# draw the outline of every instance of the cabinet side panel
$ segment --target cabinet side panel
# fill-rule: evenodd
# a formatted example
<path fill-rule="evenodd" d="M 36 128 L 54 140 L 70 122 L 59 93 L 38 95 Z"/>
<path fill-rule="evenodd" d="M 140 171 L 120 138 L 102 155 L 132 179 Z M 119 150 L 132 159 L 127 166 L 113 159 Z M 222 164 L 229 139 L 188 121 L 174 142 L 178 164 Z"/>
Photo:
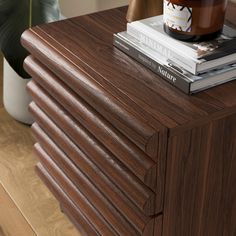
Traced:
<path fill-rule="evenodd" d="M 164 206 L 164 223 L 163 236 L 183 236 L 187 235 L 196 236 L 204 235 L 225 236 L 231 236 L 236 235 L 236 161 L 236 114 L 222 119 L 215 120 L 203 126 L 192 129 L 177 136 L 170 138 L 167 165 L 167 175 L 166 190 Z"/>

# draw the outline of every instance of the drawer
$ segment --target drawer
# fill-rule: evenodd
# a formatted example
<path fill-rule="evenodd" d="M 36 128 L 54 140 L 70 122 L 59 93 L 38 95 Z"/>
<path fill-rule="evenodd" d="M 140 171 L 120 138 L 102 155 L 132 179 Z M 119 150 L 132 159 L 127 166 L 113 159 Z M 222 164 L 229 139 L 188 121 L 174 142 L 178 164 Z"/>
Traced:
<path fill-rule="evenodd" d="M 53 194 L 60 203 L 61 207 L 65 213 L 79 230 L 82 235 L 92 236 L 97 235 L 98 235 L 98 233 L 93 225 L 88 220 L 85 216 L 81 211 L 82 209 L 79 209 L 75 204 L 62 189 L 55 181 L 47 171 L 42 165 L 41 163 L 38 163 L 36 167 L 36 172 Z M 87 206 L 84 204 L 81 204 L 81 207 L 82 208 L 82 206 Z M 84 203 L 82 199 L 80 199 L 82 203 Z"/>
<path fill-rule="evenodd" d="M 123 141 L 122 146 L 132 147 L 132 152 L 136 151 L 138 155 L 144 155 L 135 149 L 141 150 L 155 161 L 157 161 L 160 124 L 159 124 L 151 125 L 146 121 L 146 116 L 152 120 L 154 119 L 140 108 L 138 111 L 134 109 L 132 105 L 128 105 L 124 101 L 122 102 L 99 84 L 86 74 L 81 71 L 78 71 L 79 73 L 75 79 L 68 77 L 66 78 L 57 76 L 44 65 L 31 56 L 29 56 L 25 61 L 24 65 L 29 74 L 31 74 L 35 81 L 47 90 L 49 94 L 55 98 L 58 101 L 85 126 L 84 121 L 89 122 L 90 131 L 94 134 L 97 129 L 96 135 L 101 138 L 101 142 L 107 143 L 110 137 L 117 140 L 116 144 L 108 143 L 111 147 L 113 144 L 115 150 L 117 142 Z M 95 111 L 96 116 L 94 120 L 93 114 Z M 91 108 L 94 111 L 90 112 Z"/>
<path fill-rule="evenodd" d="M 38 144 L 35 145 L 35 150 L 39 158 L 42 166 L 50 175 L 74 204 L 76 208 L 87 219 L 87 223 L 90 227 L 92 224 L 98 234 L 91 234 L 94 235 L 144 235 L 149 236 L 153 234 L 155 219 L 155 217 L 148 217 L 141 214 L 137 215 L 137 211 L 129 209 L 128 205 L 126 206 L 126 210 L 115 207 L 115 203 L 105 197 L 103 193 L 98 190 L 88 178 L 86 174 L 76 167 L 73 162 L 66 158 L 62 160 L 63 154 L 52 157 Z M 63 163 L 63 171 L 59 168 L 58 162 Z M 57 162 L 53 161 L 54 157 Z"/>
<path fill-rule="evenodd" d="M 156 185 L 156 181 L 155 177 L 157 164 L 147 156 L 139 150 L 141 155 L 136 154 L 137 149 L 132 151 L 131 147 L 124 147 L 120 144 L 118 140 L 111 137 L 107 140 L 107 144 L 112 143 L 117 146 L 115 152 L 111 146 L 106 146 L 99 140 L 95 134 L 96 133 L 102 132 L 101 129 L 97 130 L 94 132 L 89 132 L 87 128 L 89 124 L 85 127 L 68 112 L 54 99 L 41 87 L 34 82 L 30 82 L 28 86 L 29 92 L 33 99 L 45 112 L 56 123 L 61 127 L 70 138 L 79 145 L 85 150 L 93 152 L 87 147 L 94 146 L 93 149 L 99 149 L 98 152 L 102 152 L 105 154 L 102 156 L 113 156 L 136 176 L 141 181 L 149 187 L 155 191 Z M 120 151 L 121 148 L 124 151 Z M 108 128 L 105 130 L 108 131 Z"/>
<path fill-rule="evenodd" d="M 82 127 L 73 125 L 71 126 L 65 126 L 68 122 L 69 119 L 64 119 L 59 123 L 54 123 L 35 103 L 31 103 L 30 110 L 34 116 L 37 122 L 43 129 L 48 136 L 66 153 L 67 157 L 73 160 L 73 162 L 77 164 L 78 168 L 84 168 L 83 172 L 90 173 L 88 169 L 93 171 L 90 177 L 94 184 L 97 184 L 98 177 L 95 177 L 94 174 L 99 173 L 104 174 L 104 178 L 98 184 L 103 183 L 100 187 L 101 191 L 104 191 L 104 185 L 108 187 L 107 194 L 109 197 L 110 193 L 109 188 L 115 190 L 120 189 L 127 197 L 136 207 L 147 215 L 151 215 L 155 214 L 155 202 L 156 194 L 135 175 L 127 168 L 114 156 L 101 145 L 96 140 L 94 137 L 80 129 Z M 37 125 L 36 123 L 32 128 L 37 139 L 48 149 L 53 150 L 48 147 L 50 140 L 46 135 L 42 135 L 42 132 L 37 132 L 40 128 L 36 129 Z M 57 122 L 57 117 L 61 117 L 62 110 L 56 109 L 58 111 L 52 114 L 53 119 Z M 62 129 L 62 127 L 69 133 L 76 130 L 73 142 L 69 137 Z M 47 99 L 47 104 L 49 104 L 53 101 Z M 41 94 L 40 96 L 45 101 L 45 97 Z M 45 106 L 40 105 L 41 108 Z M 84 134 L 82 137 L 81 133 Z"/>

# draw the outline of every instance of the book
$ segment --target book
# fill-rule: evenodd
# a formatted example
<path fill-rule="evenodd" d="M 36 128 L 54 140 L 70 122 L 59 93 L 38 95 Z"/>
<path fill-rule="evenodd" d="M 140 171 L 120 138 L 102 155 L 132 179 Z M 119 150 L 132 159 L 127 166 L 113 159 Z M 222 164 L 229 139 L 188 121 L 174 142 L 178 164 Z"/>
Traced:
<path fill-rule="evenodd" d="M 217 38 L 213 40 L 204 42 L 184 42 L 173 38 L 168 35 L 164 32 L 163 25 L 163 15 L 160 15 L 133 22 L 127 24 L 127 33 L 134 37 L 148 46 L 153 49 L 157 51 L 162 55 L 170 59 L 182 67 L 186 70 L 196 75 L 203 72 L 222 66 L 232 63 L 236 62 L 236 30 L 225 24 L 222 34 Z"/>
<path fill-rule="evenodd" d="M 156 51 L 153 50 L 135 38 L 130 35 L 126 32 L 121 32 L 114 35 L 113 44 L 122 51 L 148 68 L 167 81 L 187 94 L 195 93 L 209 88 L 232 80 L 236 78 L 236 63 L 224 66 L 223 68 L 214 69 L 208 72 L 205 72 L 199 75 L 194 75 L 180 67 L 176 64 Z"/>

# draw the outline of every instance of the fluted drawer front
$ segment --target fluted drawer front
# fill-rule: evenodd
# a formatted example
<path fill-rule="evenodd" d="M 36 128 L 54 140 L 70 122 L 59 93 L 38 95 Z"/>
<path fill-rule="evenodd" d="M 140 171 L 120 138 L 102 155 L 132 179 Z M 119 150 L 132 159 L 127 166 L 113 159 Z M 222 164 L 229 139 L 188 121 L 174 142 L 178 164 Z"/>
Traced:
<path fill-rule="evenodd" d="M 79 167 L 69 159 L 66 155 L 44 132 L 37 124 L 33 124 L 33 130 L 35 135 L 39 142 L 41 147 L 49 154 L 52 159 L 56 164 L 72 181 L 75 185 L 77 187 L 87 194 L 87 186 L 92 186 L 96 187 L 98 194 L 103 194 L 113 207 L 111 209 L 117 209 L 123 217 L 135 227 L 139 227 L 143 228 L 150 220 L 150 218 L 145 216 L 141 211 L 137 209 L 109 179 L 98 170 L 95 165 L 88 160 L 82 152 L 78 152 L 77 159 L 77 163 L 80 162 L 80 167 Z M 39 149 L 37 144 L 34 148 Z"/>
<path fill-rule="evenodd" d="M 47 186 L 60 203 L 61 207 L 66 210 L 65 214 L 66 213 L 72 221 L 73 221 L 80 231 L 81 234 L 84 235 L 89 236 L 93 236 L 100 235 L 94 226 L 94 222 L 92 225 L 85 216 L 83 212 L 87 210 L 93 212 L 93 208 L 90 209 L 89 206 L 90 205 L 82 204 L 80 208 L 75 204 L 55 181 L 52 177 L 42 165 L 41 163 L 38 163 L 36 167 L 36 171 L 37 173 Z M 80 199 L 82 203 L 84 203 L 85 199 Z"/>
<path fill-rule="evenodd" d="M 108 161 L 115 167 L 120 170 L 114 173 L 122 173 L 122 177 L 127 173 L 128 178 L 127 187 L 131 181 L 136 184 L 136 178 L 140 182 L 145 184 L 156 195 L 154 208 L 149 203 L 142 207 L 148 215 L 157 214 L 163 211 L 164 182 L 166 157 L 165 148 L 162 143 L 166 141 L 167 134 L 161 133 L 155 131 L 147 136 L 145 133 L 147 128 L 144 123 L 142 127 L 146 130 L 143 134 L 148 140 L 143 146 L 136 142 L 132 136 L 126 136 L 116 124 L 105 114 L 97 112 L 97 109 L 88 104 L 85 100 L 80 97 L 79 91 L 76 93 L 52 72 L 36 59 L 31 56 L 27 59 L 25 64 L 28 71 L 34 79 L 29 85 L 29 91 L 33 98 L 37 103 L 53 120 L 70 138 L 77 145 L 91 158 L 95 156 L 99 156 Z M 55 101 L 57 107 L 49 107 L 48 102 L 48 96 L 54 98 L 49 100 Z M 155 147 L 158 151 L 158 155 L 150 156 L 151 147 Z M 128 195 L 137 193 L 131 188 L 127 192 Z M 58 108 L 64 112 L 58 113 Z M 108 100 L 105 93 L 103 98 Z M 135 177 L 134 182 L 130 176 Z M 61 117 L 66 111 L 66 116 Z M 56 117 L 55 113 L 60 114 Z M 43 94 L 39 93 L 43 90 Z M 108 165 L 107 162 L 104 166 Z M 120 109 L 123 109 L 121 105 Z M 42 99 L 45 94 L 46 96 Z"/>
<path fill-rule="evenodd" d="M 70 140 L 68 136 L 34 103 L 30 104 L 30 110 L 36 119 L 37 123 L 42 126 L 44 130 L 67 155 L 67 158 L 73 160 L 73 162 L 77 164 L 78 168 L 81 168 L 84 172 L 88 173 L 88 168 L 93 171 L 90 177 L 91 181 L 98 185 L 102 192 L 107 189 L 106 193 L 108 198 L 112 192 L 117 196 L 120 196 L 126 199 L 133 205 L 143 212 L 148 215 L 152 215 L 155 210 L 155 194 L 148 188 L 143 184 L 130 172 L 123 167 L 114 157 L 110 156 L 106 157 L 107 156 L 95 155 L 94 154 L 101 154 L 96 152 L 91 154 L 93 155 L 88 157 L 74 142 Z M 40 142 L 43 142 L 46 147 L 51 143 L 49 138 L 41 132 L 38 132 L 37 125 L 36 123 L 32 128 L 36 136 Z M 87 147 L 89 150 L 93 150 L 96 145 Z M 105 176 L 99 182 L 98 180 L 99 176 L 98 175 Z M 93 173 L 99 173 L 95 177 Z M 78 138 L 77 141 L 83 141 Z M 117 195 L 117 190 L 120 193 Z M 58 115 L 55 114 L 54 117 Z"/>
<path fill-rule="evenodd" d="M 70 197 L 70 198 L 76 205 L 79 209 L 88 207 L 87 205 L 94 208 L 94 212 L 83 212 L 88 220 L 94 223 L 94 226 L 98 232 L 102 235 L 151 235 L 154 229 L 155 218 L 147 217 L 139 215 L 135 216 L 132 212 L 125 212 L 125 213 L 120 209 L 115 208 L 110 200 L 105 197 L 89 180 L 86 175 L 82 172 L 71 162 L 66 158 L 64 163 L 68 168 L 64 168 L 65 174 L 59 167 L 58 162 L 55 162 L 52 157 L 45 152 L 40 145 L 36 144 L 35 149 L 39 157 L 42 164 L 47 170 L 50 174 L 61 187 Z M 92 213 L 96 214 L 96 218 L 92 218 Z M 132 213 L 133 217 L 129 219 L 130 213 Z M 87 201 L 80 201 L 86 198 Z"/>
<path fill-rule="evenodd" d="M 34 82 L 32 82 L 28 85 L 29 91 L 33 99 L 39 106 L 43 108 L 50 117 L 55 120 L 56 119 L 59 126 L 64 128 L 65 133 L 71 136 L 72 139 L 76 140 L 81 139 L 85 142 L 87 147 L 89 141 L 93 138 L 99 141 L 91 141 L 96 143 L 96 146 L 103 146 L 99 140 L 102 132 L 102 127 L 94 131 L 94 129 L 90 127 L 90 119 L 93 119 L 93 123 L 100 122 L 98 114 L 92 116 L 87 119 L 89 120 L 84 120 L 85 128 L 68 112 L 54 99 L 49 95 L 40 87 Z M 120 139 L 116 138 L 114 140 L 112 136 L 108 136 L 106 142 L 113 142 L 116 147 L 114 146 L 115 151 L 111 148 L 113 152 L 109 151 L 114 156 L 135 175 L 150 188 L 154 189 L 156 184 L 155 178 L 156 174 L 156 163 L 152 161 L 149 157 L 145 156 L 147 159 L 142 159 L 144 154 L 141 151 L 140 156 L 127 147 L 127 151 L 125 146 L 121 152 L 120 150 L 121 146 L 119 145 Z M 88 137 L 87 133 L 91 133 L 93 137 Z M 107 131 L 109 132 L 109 127 L 103 127 Z M 88 109 L 85 105 L 83 109 Z M 80 145 L 85 144 L 80 141 Z M 106 149 L 110 148 L 106 144 Z M 91 132 L 88 131 L 89 128 Z M 86 147 L 83 149 L 87 149 Z"/>
<path fill-rule="evenodd" d="M 140 155 L 145 159 L 148 159 L 138 150 L 142 150 L 147 155 L 155 161 L 157 161 L 158 144 L 158 139 L 159 133 L 151 127 L 148 128 L 145 122 L 141 123 L 137 121 L 137 117 L 131 115 L 126 117 L 133 126 L 133 129 L 129 128 L 125 129 L 120 127 L 117 122 L 121 121 L 117 116 L 116 121 L 110 119 L 110 116 L 105 116 L 102 112 L 98 112 L 99 106 L 91 105 L 91 99 L 95 100 L 98 99 L 95 94 L 91 94 L 89 99 L 85 98 L 81 95 L 82 91 L 75 91 L 58 77 L 44 65 L 31 56 L 29 56 L 25 61 L 25 69 L 32 75 L 34 79 L 61 103 L 73 114 L 83 123 L 85 119 L 89 122 L 93 132 L 99 130 L 101 141 L 106 143 L 106 137 L 109 136 L 121 140 L 119 144 L 121 151 L 127 152 L 130 147 L 134 153 Z M 139 126 L 139 133 L 142 133 L 142 137 L 143 141 L 137 142 L 133 133 L 138 128 L 135 126 Z M 103 98 L 107 103 L 112 102 L 108 92 L 104 91 Z M 119 113 L 127 113 L 121 104 Z M 109 110 L 105 113 L 109 112 L 115 116 L 113 109 L 106 108 Z M 93 115 L 96 115 L 96 124 L 93 123 Z M 109 146 L 113 147 L 115 144 L 109 142 Z M 83 78 L 78 77 L 78 81 Z M 126 134 L 124 135 L 123 129 Z M 157 150 L 151 150 L 152 148 Z M 89 80 L 88 85 L 89 88 Z"/>
<path fill-rule="evenodd" d="M 31 69 L 35 72 L 34 79 L 28 84 L 27 88 L 33 100 L 29 108 L 34 117 L 36 122 L 32 127 L 35 136 L 38 141 L 35 148 L 42 164 L 50 174 L 67 194 L 71 200 L 91 223 L 99 219 L 98 225 L 94 229 L 100 235 L 153 235 L 153 231 L 160 231 L 161 226 L 156 227 L 156 214 L 161 217 L 162 209 L 162 179 L 159 179 L 157 159 L 153 158 L 140 146 L 121 132 L 91 106 L 52 73 L 44 68 L 35 68 L 37 61 L 32 60 Z M 77 195 L 86 197 L 87 205 L 96 211 L 81 210 Z"/>
<path fill-rule="evenodd" d="M 69 76 L 62 76 L 57 73 L 53 74 L 56 68 L 52 69 L 49 64 L 44 64 L 43 60 L 37 60 L 39 55 L 37 55 L 37 59 L 30 55 L 25 61 L 25 68 L 32 76 L 35 80 L 44 85 L 54 93 L 60 93 L 57 82 L 55 85 L 54 81 L 58 82 L 62 82 L 72 91 L 80 95 L 88 104 L 105 117 L 123 134 L 156 161 L 158 150 L 157 144 L 159 137 L 160 124 L 150 125 L 146 118 L 147 113 L 141 109 L 145 113 L 139 112 L 118 99 L 115 94 L 112 94 L 110 90 L 106 90 L 90 76 L 75 66 L 74 63 L 68 65 L 67 60 L 65 60 L 58 55 L 57 59 L 60 60 L 60 59 L 64 60 L 62 67 L 67 66 L 63 70 L 64 72 L 75 71 L 77 75 L 73 79 Z M 37 43 L 41 46 L 45 46 L 43 41 L 39 40 Z M 57 69 L 62 69 L 60 65 L 59 66 L 57 60 Z M 30 35 L 37 40 L 39 39 L 34 35 Z M 47 53 L 50 53 L 50 48 L 47 48 Z M 32 33 L 28 31 L 25 36 Z M 43 36 L 47 38 L 47 34 Z M 53 54 L 55 57 L 55 52 Z"/>
<path fill-rule="evenodd" d="M 36 118 L 37 121 L 57 143 L 60 143 L 60 146 L 68 156 L 68 158 L 74 159 L 75 163 L 77 160 L 77 152 L 81 150 L 113 183 L 130 199 L 133 204 L 147 215 L 152 215 L 156 213 L 155 205 L 156 193 L 149 188 L 140 179 L 117 158 L 98 141 L 82 126 L 51 97 L 41 88 L 32 81 L 29 85 L 29 89 L 33 99 L 37 102 L 38 106 L 34 103 L 30 104 L 30 109 Z M 80 163 L 77 164 L 80 168 Z M 61 135 L 58 135 L 59 131 Z"/>
<path fill-rule="evenodd" d="M 156 184 L 156 163 L 144 152 L 126 137 L 123 135 L 121 133 L 90 106 L 76 94 L 70 89 L 55 77 L 47 75 L 47 79 L 39 79 L 37 82 L 51 95 L 77 120 L 105 146 L 112 153 L 125 165 L 138 177 L 149 186 L 153 189 Z M 34 100 L 37 98 L 33 98 Z"/>

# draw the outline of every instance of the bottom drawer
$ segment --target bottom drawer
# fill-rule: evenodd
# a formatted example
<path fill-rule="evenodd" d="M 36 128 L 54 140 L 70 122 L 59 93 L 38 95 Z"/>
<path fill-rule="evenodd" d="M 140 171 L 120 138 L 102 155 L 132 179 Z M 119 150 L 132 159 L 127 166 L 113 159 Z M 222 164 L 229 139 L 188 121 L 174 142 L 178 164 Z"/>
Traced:
<path fill-rule="evenodd" d="M 99 235 L 95 228 L 91 225 L 83 214 L 70 199 L 64 192 L 61 188 L 50 175 L 47 171 L 42 165 L 41 163 L 38 163 L 36 167 L 36 171 L 38 175 L 43 181 L 53 194 L 60 203 L 64 213 L 70 218 L 72 222 L 78 229 L 82 235 L 89 235 L 87 236 Z"/>

